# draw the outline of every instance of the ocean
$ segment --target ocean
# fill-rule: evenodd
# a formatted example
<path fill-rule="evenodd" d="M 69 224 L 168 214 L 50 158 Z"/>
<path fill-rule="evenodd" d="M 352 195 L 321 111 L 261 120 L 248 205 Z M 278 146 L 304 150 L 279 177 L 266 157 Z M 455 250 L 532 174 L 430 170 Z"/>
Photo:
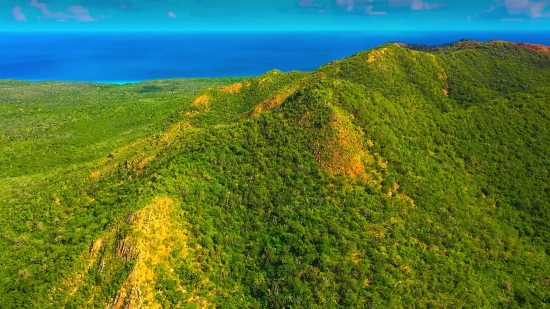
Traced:
<path fill-rule="evenodd" d="M 312 70 L 323 64 L 387 42 L 400 42 L 436 45 L 448 43 L 465 38 L 487 41 L 494 39 L 550 45 L 550 37 L 545 33 L 452 32 L 378 33 L 352 32 L 344 33 L 332 32 L 328 33 L 0 33 L 0 79 L 12 79 L 36 81 L 50 80 L 116 83 L 120 84 L 154 79 L 200 77 L 255 76 L 276 68 L 283 71 L 297 70 L 306 71 Z"/>

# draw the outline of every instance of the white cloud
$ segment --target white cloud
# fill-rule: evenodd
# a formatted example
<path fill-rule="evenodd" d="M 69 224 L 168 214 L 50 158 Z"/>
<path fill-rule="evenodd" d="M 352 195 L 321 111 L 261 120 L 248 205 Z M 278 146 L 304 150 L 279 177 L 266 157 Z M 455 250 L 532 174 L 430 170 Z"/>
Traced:
<path fill-rule="evenodd" d="M 501 19 L 500 20 L 500 21 L 505 22 L 519 22 L 523 21 L 523 18 L 503 18 Z"/>
<path fill-rule="evenodd" d="M 410 6 L 411 10 L 426 10 L 437 9 L 445 6 L 445 4 L 441 3 L 429 2 L 425 2 L 422 0 L 412 0 L 411 4 Z"/>
<path fill-rule="evenodd" d="M 376 15 L 380 16 L 387 15 L 387 13 L 383 11 L 373 11 L 374 6 L 367 6 L 365 9 L 365 13 L 369 15 Z"/>
<path fill-rule="evenodd" d="M 54 18 L 59 20 L 57 21 L 63 21 L 67 19 L 74 19 L 80 21 L 94 21 L 95 19 L 90 16 L 89 11 L 81 6 L 71 6 L 65 11 L 68 13 L 62 12 L 58 12 L 50 11 L 47 7 L 45 3 L 40 3 L 35 0 L 31 0 L 30 6 L 40 10 L 43 18 Z"/>
<path fill-rule="evenodd" d="M 549 3 L 548 1 L 540 2 L 536 2 L 528 0 L 505 0 L 504 4 L 508 11 L 508 13 L 513 15 L 524 14 L 528 15 L 533 18 L 550 17 L 550 13 L 543 13 L 546 7 Z"/>
<path fill-rule="evenodd" d="M 11 12 L 14 17 L 16 21 L 20 22 L 21 21 L 26 21 L 26 17 L 25 16 L 21 11 L 21 7 L 19 6 L 14 6 Z"/>
<path fill-rule="evenodd" d="M 88 10 L 80 6 L 72 6 L 67 9 L 68 12 L 73 14 L 72 18 L 73 18 L 80 21 L 94 21 L 94 18 L 91 17 Z"/>

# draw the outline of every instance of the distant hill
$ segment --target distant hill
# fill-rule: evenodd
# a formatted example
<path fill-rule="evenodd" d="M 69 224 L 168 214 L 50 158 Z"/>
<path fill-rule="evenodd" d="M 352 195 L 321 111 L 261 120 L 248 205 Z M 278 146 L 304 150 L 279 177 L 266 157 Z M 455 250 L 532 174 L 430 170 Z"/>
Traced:
<path fill-rule="evenodd" d="M 84 157 L 73 165 L 60 165 L 44 174 L 39 164 L 68 146 L 62 145 L 53 152 L 36 146 L 39 157 L 28 154 L 4 161 L 8 164 L 34 158 L 38 173 L 32 177 L 32 164 L 12 164 L 2 182 L 0 228 L 0 303 L 7 308 L 394 308 L 398 307 L 439 308 L 548 307 L 550 300 L 550 55 L 544 48 L 504 42 L 483 43 L 465 40 L 443 47 L 427 47 L 390 43 L 325 65 L 312 72 L 268 72 L 263 75 L 210 86 L 175 105 L 178 110 L 157 119 L 157 129 L 130 137 L 127 144 L 104 150 L 102 158 Z M 150 98 L 151 105 L 166 97 L 170 80 L 161 85 L 133 86 L 156 95 Z M 0 101 L 1 111 L 17 112 L 14 96 Z M 139 97 L 134 88 L 119 88 L 121 96 Z M 34 85 L 17 85 L 21 94 L 33 91 Z M 45 128 L 44 143 L 53 138 L 55 132 Z M 48 108 L 52 102 L 36 101 L 34 107 Z M 84 113 L 91 117 L 101 111 L 101 105 Z M 30 119 L 18 127 L 29 128 Z M 122 114 L 115 119 L 129 121 Z M 116 98 L 106 95 L 105 102 Z"/>
<path fill-rule="evenodd" d="M 410 44 L 399 42 L 394 43 L 399 46 L 414 50 L 428 52 L 447 52 L 474 48 L 484 44 L 484 43 L 474 40 L 464 39 L 453 43 L 437 46 L 426 45 L 420 44 Z M 539 52 L 550 52 L 550 47 L 544 45 L 538 44 L 522 43 L 518 43 L 503 41 L 494 40 L 487 43 L 491 44 L 508 44 L 513 45 L 517 47 Z"/>

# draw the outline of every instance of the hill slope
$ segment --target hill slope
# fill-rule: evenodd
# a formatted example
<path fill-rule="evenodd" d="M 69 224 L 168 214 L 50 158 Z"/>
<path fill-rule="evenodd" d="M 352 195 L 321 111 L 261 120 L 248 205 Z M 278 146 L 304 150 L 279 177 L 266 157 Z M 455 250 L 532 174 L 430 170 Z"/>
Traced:
<path fill-rule="evenodd" d="M 173 110 L 208 86 L 220 86 L 238 80 L 234 78 L 213 78 L 209 79 L 180 79 L 151 81 L 137 84 L 113 85 L 86 83 L 44 82 L 33 83 L 20 81 L 0 81 L 0 151 L 3 155 L 0 159 L 0 178 L 6 178 L 39 173 L 47 173 L 51 170 L 62 168 L 98 159 L 106 152 L 163 129 L 162 124 Z M 35 163 L 40 159 L 40 164 Z"/>
<path fill-rule="evenodd" d="M 550 229 L 549 223 L 550 111 L 550 54 L 499 42 L 421 53 L 392 43 L 336 61 L 308 73 L 274 71 L 227 86 L 209 88 L 182 105 L 177 118 L 165 132 L 133 142 L 92 165 L 55 174 L 22 190 L 6 190 L 1 225 L 0 301 L 9 308 L 34 307 L 70 308 L 93 307 L 121 308 L 200 307 L 238 308 L 427 307 L 546 307 L 550 301 Z"/>

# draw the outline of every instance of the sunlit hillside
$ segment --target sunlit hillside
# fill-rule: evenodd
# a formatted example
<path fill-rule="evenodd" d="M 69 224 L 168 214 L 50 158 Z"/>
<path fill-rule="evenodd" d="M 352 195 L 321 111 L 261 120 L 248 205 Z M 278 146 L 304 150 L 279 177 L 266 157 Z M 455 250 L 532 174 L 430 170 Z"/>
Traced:
<path fill-rule="evenodd" d="M 500 42 L 463 41 L 439 48 L 392 43 L 326 64 L 312 72 L 282 72 L 275 70 L 253 78 L 217 80 L 172 80 L 122 86 L 83 84 L 0 82 L 0 198 L 0 307 L 13 308 L 509 308 L 520 307 L 545 308 L 550 302 L 550 53 L 537 47 Z"/>

